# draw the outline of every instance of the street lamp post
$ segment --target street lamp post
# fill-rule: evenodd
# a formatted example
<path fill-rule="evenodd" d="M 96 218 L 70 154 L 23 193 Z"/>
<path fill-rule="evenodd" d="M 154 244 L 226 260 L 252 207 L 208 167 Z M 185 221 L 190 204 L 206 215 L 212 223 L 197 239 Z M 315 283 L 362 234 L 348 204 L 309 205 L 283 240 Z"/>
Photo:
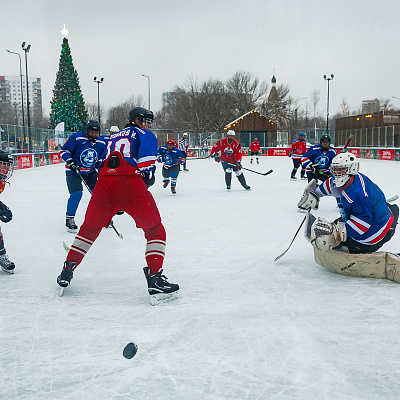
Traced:
<path fill-rule="evenodd" d="M 150 80 L 149 76 L 142 74 L 142 76 L 146 77 L 148 80 L 148 110 L 150 110 Z"/>
<path fill-rule="evenodd" d="M 333 80 L 334 76 L 332 73 L 328 78 L 325 74 L 324 77 L 324 81 L 325 79 L 328 83 L 327 100 L 327 117 L 326 128 L 327 134 L 329 131 L 329 97 L 329 84 L 330 80 Z"/>
<path fill-rule="evenodd" d="M 102 82 L 103 84 L 104 78 L 100 78 L 100 80 L 97 80 L 97 77 L 94 77 L 94 82 L 97 83 L 98 87 L 98 102 L 97 100 L 98 104 L 98 120 L 99 124 L 101 123 L 100 118 L 100 97 L 99 92 L 100 94 L 99 87 Z"/>
<path fill-rule="evenodd" d="M 29 84 L 28 71 L 27 54 L 30 50 L 31 46 L 30 44 L 26 46 L 26 42 L 23 42 L 21 46 L 23 50 L 25 53 L 26 75 L 26 82 L 27 102 L 27 121 L 29 146 L 28 151 L 32 151 L 31 128 L 30 130 L 31 124 L 30 115 L 30 111 L 29 90 Z"/>
<path fill-rule="evenodd" d="M 17 127 L 18 123 L 18 115 L 17 108 L 18 104 L 17 102 L 13 102 L 12 105 L 14 106 L 15 118 L 15 124 Z"/>
<path fill-rule="evenodd" d="M 20 82 L 21 98 L 22 106 L 21 104 L 22 114 L 22 125 L 25 126 L 25 121 L 24 104 L 23 85 L 22 70 L 21 57 L 19 53 L 14 52 L 7 50 L 5 50 L 9 53 L 18 55 L 19 59 L 20 78 Z"/>

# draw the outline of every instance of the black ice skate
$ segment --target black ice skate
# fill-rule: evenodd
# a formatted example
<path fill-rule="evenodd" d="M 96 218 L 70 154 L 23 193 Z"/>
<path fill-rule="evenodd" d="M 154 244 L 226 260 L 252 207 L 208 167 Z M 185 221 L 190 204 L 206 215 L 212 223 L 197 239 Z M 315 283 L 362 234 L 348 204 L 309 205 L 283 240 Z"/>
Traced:
<path fill-rule="evenodd" d="M 9 258 L 7 254 L 2 254 L 4 255 L 0 255 L 0 266 L 3 271 L 8 273 L 10 274 L 14 274 L 15 265 Z"/>
<path fill-rule="evenodd" d="M 250 186 L 246 185 L 242 187 L 246 190 L 250 190 L 252 188 Z"/>
<path fill-rule="evenodd" d="M 70 285 L 70 282 L 73 277 L 73 272 L 76 267 L 76 263 L 74 262 L 69 261 L 65 261 L 64 264 L 61 274 L 57 277 L 57 282 L 61 288 L 60 291 L 60 297 L 63 293 L 63 290 Z"/>
<path fill-rule="evenodd" d="M 66 231 L 71 233 L 75 233 L 78 231 L 78 227 L 75 222 L 73 216 L 67 216 L 66 219 Z"/>
<path fill-rule="evenodd" d="M 172 300 L 176 298 L 176 295 L 179 289 L 179 285 L 177 284 L 169 283 L 164 275 L 162 275 L 162 270 L 155 274 L 151 274 L 149 267 L 143 268 L 145 276 L 147 280 L 148 287 L 148 291 L 151 297 L 150 301 L 152 306 L 164 302 Z"/>
<path fill-rule="evenodd" d="M 176 195 L 174 194 L 176 194 L 176 190 L 175 187 L 171 186 L 171 190 L 172 194 Z"/>
<path fill-rule="evenodd" d="M 185 167 L 184 166 L 183 171 L 188 171 L 186 172 L 190 171 Z"/>
<path fill-rule="evenodd" d="M 166 188 L 168 186 L 169 182 L 170 181 L 163 181 L 163 188 Z"/>
<path fill-rule="evenodd" d="M 293 180 L 297 180 L 297 177 L 293 176 L 291 176 L 290 179 Z"/>

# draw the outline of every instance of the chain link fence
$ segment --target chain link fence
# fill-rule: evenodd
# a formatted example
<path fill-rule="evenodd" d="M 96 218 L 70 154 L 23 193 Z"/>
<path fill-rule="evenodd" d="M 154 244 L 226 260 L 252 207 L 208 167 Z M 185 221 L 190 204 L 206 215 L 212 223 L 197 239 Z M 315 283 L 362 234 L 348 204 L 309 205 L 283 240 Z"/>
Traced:
<path fill-rule="evenodd" d="M 60 150 L 65 141 L 74 132 L 60 132 L 50 129 L 45 129 L 32 127 L 30 128 L 14 125 L 4 124 L 0 124 L 0 147 L 1 149 L 10 153 L 35 153 Z"/>

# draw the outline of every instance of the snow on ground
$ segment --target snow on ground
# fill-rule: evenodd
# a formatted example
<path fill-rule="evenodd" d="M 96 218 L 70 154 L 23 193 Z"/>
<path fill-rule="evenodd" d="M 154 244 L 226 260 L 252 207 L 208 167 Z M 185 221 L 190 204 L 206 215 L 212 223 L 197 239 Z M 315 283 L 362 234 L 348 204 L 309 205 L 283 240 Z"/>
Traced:
<path fill-rule="evenodd" d="M 64 231 L 67 195 L 63 165 L 16 171 L 1 198 L 14 212 L 14 221 L 2 225 L 8 254 L 16 264 L 16 275 L 0 274 L 0 297 L 3 304 L 0 314 L 0 399 L 7 399 L 235 399 L 398 399 L 400 390 L 400 320 L 399 285 L 390 281 L 346 277 L 330 273 L 315 263 L 311 246 L 300 233 L 287 255 L 274 264 L 273 259 L 286 249 L 304 216 L 295 209 L 306 182 L 289 180 L 292 163 L 288 157 L 263 157 L 260 165 L 251 166 L 247 157 L 243 165 L 264 172 L 273 167 L 274 173 L 265 177 L 244 171 L 252 191 L 244 191 L 234 176 L 231 192 L 226 191 L 222 168 L 211 159 L 187 161 L 190 172 L 179 175 L 176 197 L 162 187 L 160 168 L 157 183 L 151 190 L 159 207 L 167 233 L 167 252 L 164 271 L 170 281 L 181 285 L 179 300 L 155 307 L 151 307 L 143 273 L 145 240 L 128 215 L 115 216 L 114 223 L 125 239 L 119 239 L 111 229 L 104 230 L 76 272 L 70 286 L 60 298 L 56 281 L 66 255 L 61 241 L 71 245 L 74 236 Z M 360 169 L 378 183 L 388 197 L 400 193 L 399 174 L 400 163 L 362 159 Z M 339 215 L 333 198 L 323 198 L 317 214 L 331 220 Z M 131 340 L 139 346 L 137 355 L 130 361 L 122 357 L 122 349 Z M 78 225 L 82 223 L 89 196 L 86 191 L 77 216 Z M 398 233 L 382 250 L 399 252 Z"/>

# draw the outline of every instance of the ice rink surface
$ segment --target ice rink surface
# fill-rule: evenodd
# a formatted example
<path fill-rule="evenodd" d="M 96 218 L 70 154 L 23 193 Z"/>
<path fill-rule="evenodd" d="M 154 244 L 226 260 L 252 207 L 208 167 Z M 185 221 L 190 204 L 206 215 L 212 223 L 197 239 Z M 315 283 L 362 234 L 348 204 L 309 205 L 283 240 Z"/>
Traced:
<path fill-rule="evenodd" d="M 222 168 L 210 159 L 188 161 L 189 172 L 179 174 L 176 197 L 162 187 L 161 169 L 158 165 L 156 184 L 151 190 L 158 205 L 167 233 L 167 251 L 163 271 L 171 282 L 180 284 L 180 299 L 152 308 L 143 272 L 145 239 L 128 215 L 114 217 L 115 226 L 125 236 L 121 241 L 111 229 L 104 229 L 75 274 L 63 297 L 59 297 L 56 281 L 66 256 L 61 242 L 71 245 L 74 235 L 65 231 L 65 209 L 68 195 L 63 165 L 16 171 L 0 199 L 12 209 L 15 219 L 2 226 L 7 252 L 16 265 L 15 276 L 0 271 L 0 296 L 2 303 L 0 314 L 0 399 L 140 399 L 198 400 L 203 399 L 400 399 L 400 285 L 390 281 L 348 277 L 332 274 L 315 263 L 312 248 L 301 232 L 287 254 L 275 264 L 273 259 L 286 249 L 304 216 L 295 208 L 307 181 L 290 182 L 291 160 L 287 157 L 262 157 L 260 165 L 251 165 L 247 156 L 242 165 L 264 172 L 273 167 L 274 173 L 266 177 L 244 171 L 251 191 L 243 190 L 234 176 L 230 193 L 226 190 Z M 361 160 L 361 170 L 382 188 L 387 197 L 400 193 L 400 162 Z M 322 198 L 318 214 L 332 221 L 339 214 L 333 198 Z M 138 344 L 138 352 L 132 360 L 123 359 L 122 350 L 129 341 Z M 76 219 L 79 226 L 82 222 L 89 196 L 85 190 Z M 398 232 L 381 250 L 400 252 Z"/>

